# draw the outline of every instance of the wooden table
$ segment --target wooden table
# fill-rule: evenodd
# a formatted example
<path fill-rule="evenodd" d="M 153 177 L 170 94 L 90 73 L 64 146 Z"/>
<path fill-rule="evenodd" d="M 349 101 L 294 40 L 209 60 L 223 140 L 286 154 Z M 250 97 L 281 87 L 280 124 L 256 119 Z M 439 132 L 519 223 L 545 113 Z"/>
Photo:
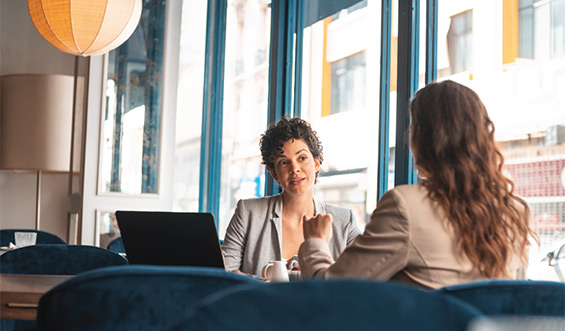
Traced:
<path fill-rule="evenodd" d="M 71 275 L 40 275 L 18 274 L 0 274 L 0 314 L 2 319 L 32 320 L 36 319 L 38 303 L 41 296 L 49 290 L 59 284 L 74 277 Z"/>

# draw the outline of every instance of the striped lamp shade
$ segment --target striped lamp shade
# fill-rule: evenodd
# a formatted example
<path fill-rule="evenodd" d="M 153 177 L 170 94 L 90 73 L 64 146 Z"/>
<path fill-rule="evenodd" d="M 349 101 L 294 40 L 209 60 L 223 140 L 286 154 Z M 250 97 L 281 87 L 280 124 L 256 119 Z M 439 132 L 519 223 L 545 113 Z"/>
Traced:
<path fill-rule="evenodd" d="M 36 28 L 45 39 L 58 49 L 69 54 L 86 56 L 103 54 L 119 46 L 129 38 L 134 31 L 140 19 L 142 8 L 142 0 L 28 0 L 28 7 L 31 18 Z"/>

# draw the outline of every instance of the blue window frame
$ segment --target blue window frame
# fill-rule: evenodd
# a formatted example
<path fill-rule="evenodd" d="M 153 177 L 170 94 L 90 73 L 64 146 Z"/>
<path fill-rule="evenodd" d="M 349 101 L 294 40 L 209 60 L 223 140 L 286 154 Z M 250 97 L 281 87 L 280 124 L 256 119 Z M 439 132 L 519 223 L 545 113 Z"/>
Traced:
<path fill-rule="evenodd" d="M 209 0 L 207 14 L 207 23 L 204 76 L 202 130 L 201 137 L 200 187 L 199 210 L 212 213 L 218 223 L 221 172 L 222 128 L 223 86 L 226 28 L 226 18 L 227 2 L 219 0 Z"/>
<path fill-rule="evenodd" d="M 388 176 L 389 152 L 389 132 L 390 110 L 390 79 L 391 49 L 392 0 L 382 0 L 381 31 L 380 87 L 379 92 L 380 99 L 379 120 L 379 153 L 377 199 L 378 201 L 388 189 Z"/>

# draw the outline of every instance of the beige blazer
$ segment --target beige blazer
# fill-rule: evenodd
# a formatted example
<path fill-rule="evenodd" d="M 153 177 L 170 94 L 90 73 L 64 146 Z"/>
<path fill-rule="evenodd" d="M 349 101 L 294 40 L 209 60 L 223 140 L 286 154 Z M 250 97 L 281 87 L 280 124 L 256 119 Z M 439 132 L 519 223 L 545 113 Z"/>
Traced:
<path fill-rule="evenodd" d="M 322 239 L 308 239 L 301 246 L 299 252 L 299 261 L 303 277 L 320 277 L 325 278 L 344 277 L 369 278 L 383 280 L 390 279 L 424 288 L 431 289 L 483 279 L 483 277 L 463 253 L 458 251 L 452 232 L 448 227 L 443 211 L 437 204 L 428 198 L 427 189 L 421 184 L 399 186 L 389 191 L 383 196 L 365 229 L 335 262 L 329 253 L 326 242 Z M 514 279 L 524 275 L 518 254 L 514 255 L 510 267 L 510 273 Z"/>

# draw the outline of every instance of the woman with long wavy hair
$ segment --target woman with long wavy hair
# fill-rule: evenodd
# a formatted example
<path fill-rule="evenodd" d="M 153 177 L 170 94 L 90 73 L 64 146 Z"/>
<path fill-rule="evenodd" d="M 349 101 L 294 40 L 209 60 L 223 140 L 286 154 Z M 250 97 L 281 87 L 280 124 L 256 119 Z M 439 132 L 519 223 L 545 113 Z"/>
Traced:
<path fill-rule="evenodd" d="M 395 280 L 424 288 L 435 288 L 487 278 L 501 278 L 512 279 L 523 278 L 527 259 L 528 236 L 533 234 L 529 228 L 530 210 L 526 202 L 513 193 L 513 184 L 503 173 L 503 158 L 494 141 L 494 127 L 481 100 L 473 90 L 452 81 L 430 84 L 417 92 L 411 104 L 411 147 L 421 183 L 398 186 L 384 194 L 364 231 L 335 262 L 327 254 L 327 241 L 331 236 L 331 216 L 321 215 L 304 222 L 305 241 L 300 248 L 299 257 L 303 277 L 359 277 Z"/>

